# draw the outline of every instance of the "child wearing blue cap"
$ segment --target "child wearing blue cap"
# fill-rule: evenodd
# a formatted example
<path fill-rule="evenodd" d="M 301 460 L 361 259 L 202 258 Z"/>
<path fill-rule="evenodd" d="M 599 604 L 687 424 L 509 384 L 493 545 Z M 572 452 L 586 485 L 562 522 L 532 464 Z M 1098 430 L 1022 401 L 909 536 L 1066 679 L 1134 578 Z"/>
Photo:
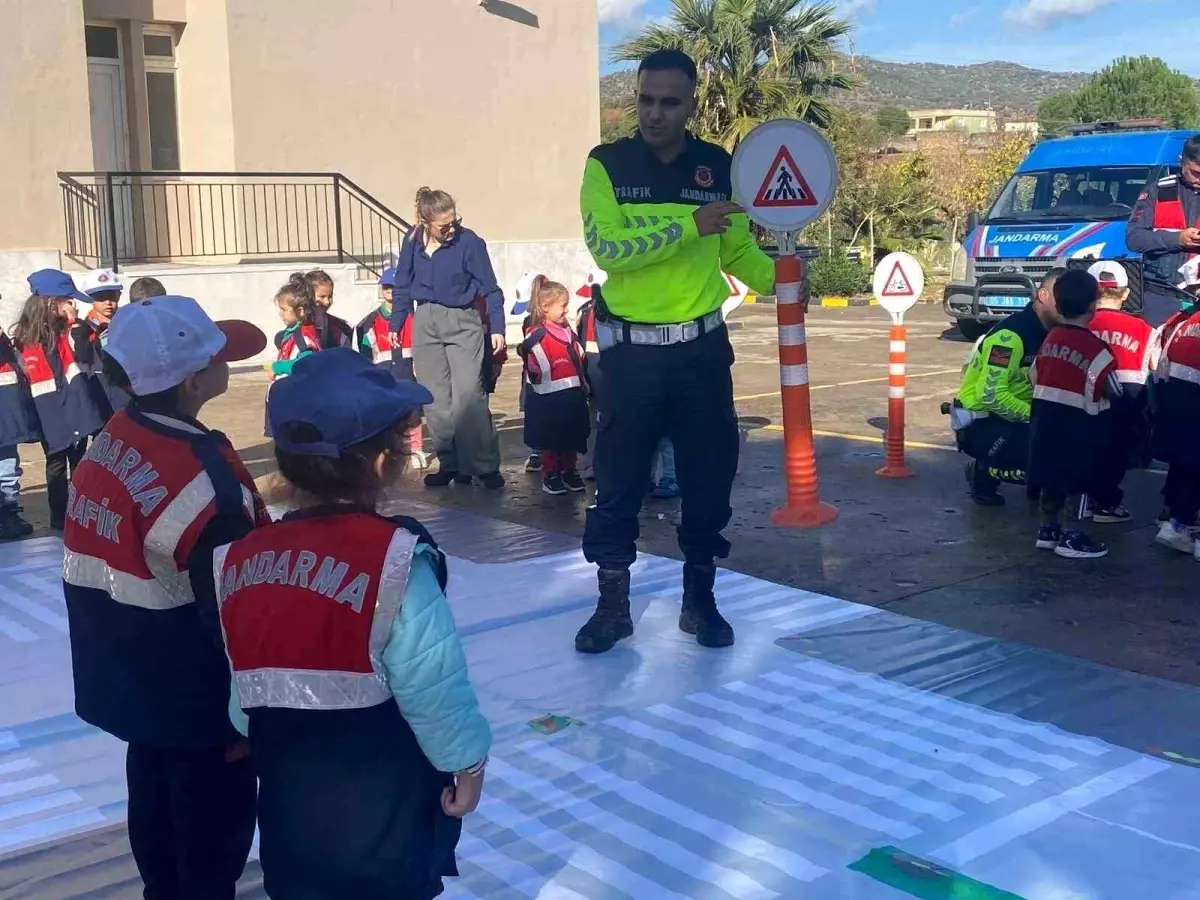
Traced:
<path fill-rule="evenodd" d="M 391 331 L 390 320 L 393 308 L 393 293 L 396 283 L 396 267 L 387 267 L 379 279 L 380 306 L 360 322 L 355 329 L 356 343 L 361 353 L 378 365 L 389 367 L 397 379 L 415 381 L 415 375 L 412 358 L 412 316 L 407 316 L 398 336 Z M 419 423 L 411 431 L 409 437 L 410 462 L 413 467 L 422 470 L 428 469 L 428 459 L 423 449 L 423 428 Z"/>
<path fill-rule="evenodd" d="M 89 297 L 77 290 L 71 276 L 59 270 L 47 269 L 35 272 L 28 277 L 31 293 L 13 330 L 13 343 L 20 355 L 40 424 L 46 461 L 47 494 L 50 511 L 50 528 L 62 532 L 66 515 L 70 475 L 83 457 L 88 438 L 102 430 L 107 416 L 104 406 L 76 358 L 69 331 L 77 319 L 76 301 L 91 302 Z"/>
<path fill-rule="evenodd" d="M 412 518 L 379 516 L 375 506 L 405 465 L 409 433 L 433 395 L 350 349 L 336 348 L 303 358 L 269 393 L 268 412 L 281 477 L 303 507 L 215 551 L 211 570 L 194 569 L 195 590 L 215 598 L 234 679 L 235 722 L 246 731 L 259 780 L 259 830 L 265 891 L 274 899 L 331 898 L 430 900 L 443 892 L 442 878 L 458 874 L 454 856 L 463 818 L 478 805 L 491 734 L 468 678 L 465 658 L 445 594 L 446 560 L 426 530 Z"/>

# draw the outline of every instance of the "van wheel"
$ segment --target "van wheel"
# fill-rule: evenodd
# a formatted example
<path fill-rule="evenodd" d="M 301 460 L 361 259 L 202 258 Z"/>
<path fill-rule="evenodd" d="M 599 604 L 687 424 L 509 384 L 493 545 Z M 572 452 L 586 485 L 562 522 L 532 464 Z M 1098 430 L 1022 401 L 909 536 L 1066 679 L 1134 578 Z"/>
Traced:
<path fill-rule="evenodd" d="M 960 318 L 956 320 L 959 331 L 967 340 L 972 341 L 976 340 L 987 332 L 989 326 L 970 319 Z"/>

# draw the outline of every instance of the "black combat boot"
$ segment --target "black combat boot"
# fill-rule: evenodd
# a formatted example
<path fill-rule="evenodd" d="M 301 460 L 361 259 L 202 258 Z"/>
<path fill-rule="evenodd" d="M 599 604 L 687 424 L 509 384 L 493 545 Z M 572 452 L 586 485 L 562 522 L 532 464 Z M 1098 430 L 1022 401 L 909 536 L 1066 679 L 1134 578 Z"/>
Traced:
<path fill-rule="evenodd" d="M 5 506 L 0 509 L 0 541 L 17 540 L 28 536 L 34 532 L 34 527 L 21 517 L 19 508 L 14 506 Z"/>
<path fill-rule="evenodd" d="M 986 466 L 980 464 L 973 459 L 967 463 L 966 476 L 972 500 L 978 505 L 986 507 L 999 507 L 1005 504 L 1004 498 L 999 491 L 999 480 L 994 477 Z"/>
<path fill-rule="evenodd" d="M 718 613 L 714 591 L 716 568 L 713 564 L 703 564 L 685 563 L 683 572 L 684 594 L 679 623 L 680 630 L 695 637 L 701 646 L 712 648 L 727 647 L 734 643 L 733 627 Z"/>
<path fill-rule="evenodd" d="M 595 612 L 576 635 L 575 646 L 578 653 L 599 654 L 611 650 L 617 642 L 633 635 L 633 628 L 629 604 L 630 574 L 628 570 L 612 570 L 600 569 L 598 573 L 599 598 Z"/>

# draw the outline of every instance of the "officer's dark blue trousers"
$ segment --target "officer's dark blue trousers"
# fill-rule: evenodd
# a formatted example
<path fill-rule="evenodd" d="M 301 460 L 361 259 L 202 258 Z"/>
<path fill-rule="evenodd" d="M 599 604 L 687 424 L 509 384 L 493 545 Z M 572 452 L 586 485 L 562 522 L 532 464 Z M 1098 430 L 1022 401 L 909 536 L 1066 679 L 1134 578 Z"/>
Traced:
<path fill-rule="evenodd" d="M 647 493 L 654 450 L 662 436 L 670 437 L 675 445 L 677 476 L 682 498 L 682 519 L 678 531 L 679 545 L 687 562 L 706 564 L 729 555 L 730 543 L 720 534 L 731 519 L 730 495 L 737 468 L 739 441 L 731 372 L 734 356 L 727 329 L 723 326 L 690 342 L 666 346 L 650 346 L 621 343 L 600 353 L 603 388 L 598 397 L 599 419 L 594 466 L 597 484 L 596 506 L 588 510 L 583 546 L 585 557 L 603 569 L 626 569 L 636 561 L 639 511 Z"/>

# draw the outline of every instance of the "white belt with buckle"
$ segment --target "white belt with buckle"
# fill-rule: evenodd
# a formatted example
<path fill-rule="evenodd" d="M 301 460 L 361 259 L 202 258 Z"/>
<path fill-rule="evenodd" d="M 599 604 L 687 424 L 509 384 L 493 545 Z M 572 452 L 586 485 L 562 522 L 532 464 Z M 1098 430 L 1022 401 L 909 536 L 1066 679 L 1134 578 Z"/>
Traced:
<path fill-rule="evenodd" d="M 664 346 L 690 342 L 723 325 L 723 312 L 719 309 L 701 318 L 684 323 L 657 325 L 629 324 L 619 322 L 603 323 L 597 322 L 598 338 L 600 329 L 611 330 L 612 338 L 611 343 L 600 340 L 601 348 L 626 341 L 626 328 L 628 328 L 628 342 L 635 345 Z"/>

